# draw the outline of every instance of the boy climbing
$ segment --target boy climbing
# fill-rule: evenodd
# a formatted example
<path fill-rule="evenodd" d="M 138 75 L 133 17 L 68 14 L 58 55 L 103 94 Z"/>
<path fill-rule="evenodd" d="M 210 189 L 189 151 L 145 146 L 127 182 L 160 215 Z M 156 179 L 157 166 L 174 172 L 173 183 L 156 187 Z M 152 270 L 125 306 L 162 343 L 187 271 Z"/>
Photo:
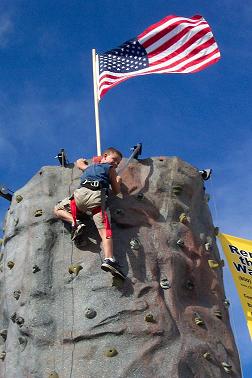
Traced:
<path fill-rule="evenodd" d="M 94 221 L 102 240 L 104 255 L 104 259 L 100 268 L 105 271 L 109 271 L 114 275 L 118 276 L 125 279 L 125 275 L 121 272 L 118 264 L 113 256 L 113 247 L 112 232 L 110 226 L 110 214 L 109 209 L 106 205 L 106 200 L 110 184 L 114 194 L 120 193 L 121 187 L 121 177 L 116 174 L 116 169 L 122 158 L 121 152 L 111 146 L 103 152 L 100 162 L 89 166 L 85 159 L 78 159 L 75 164 L 83 173 L 80 179 L 81 183 L 79 188 L 75 190 L 72 197 L 64 199 L 57 204 L 54 209 L 55 215 L 60 219 L 64 220 L 72 225 L 72 240 L 75 240 L 81 233 L 85 225 L 76 219 L 76 212 L 84 213 L 88 211 L 92 212 Z"/>

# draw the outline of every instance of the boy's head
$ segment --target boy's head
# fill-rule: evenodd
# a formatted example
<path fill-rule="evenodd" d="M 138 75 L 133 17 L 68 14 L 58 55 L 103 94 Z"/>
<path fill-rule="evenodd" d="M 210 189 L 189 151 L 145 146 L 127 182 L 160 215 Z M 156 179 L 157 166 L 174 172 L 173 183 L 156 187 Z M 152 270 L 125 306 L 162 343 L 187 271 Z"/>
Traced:
<path fill-rule="evenodd" d="M 116 168 L 119 164 L 122 159 L 122 153 L 118 150 L 112 147 L 108 147 L 102 154 L 101 164 L 102 163 L 109 163 L 115 167 Z"/>

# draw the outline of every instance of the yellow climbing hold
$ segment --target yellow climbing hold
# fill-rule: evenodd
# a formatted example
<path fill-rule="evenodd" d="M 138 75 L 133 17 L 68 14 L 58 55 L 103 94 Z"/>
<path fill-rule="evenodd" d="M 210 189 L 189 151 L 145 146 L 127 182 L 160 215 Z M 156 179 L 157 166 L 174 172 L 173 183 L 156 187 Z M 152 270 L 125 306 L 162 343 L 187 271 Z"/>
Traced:
<path fill-rule="evenodd" d="M 0 358 L 3 362 L 4 361 L 6 354 L 5 350 L 4 352 L 3 350 L 0 354 Z"/>
<path fill-rule="evenodd" d="M 18 195 L 14 198 L 16 198 L 16 202 L 19 203 L 23 200 L 23 197 L 20 195 Z"/>
<path fill-rule="evenodd" d="M 224 260 L 221 260 L 218 262 L 214 260 L 210 260 L 212 259 L 208 260 L 208 263 L 211 269 L 215 269 L 220 268 L 224 266 Z"/>
<path fill-rule="evenodd" d="M 113 357 L 117 355 L 118 353 L 116 349 L 114 348 L 110 348 L 105 351 L 105 356 L 108 357 Z"/>
<path fill-rule="evenodd" d="M 36 217 L 42 216 L 43 212 L 43 210 L 41 209 L 37 209 L 34 214 L 35 218 Z"/>
<path fill-rule="evenodd" d="M 194 321 L 196 325 L 204 326 L 203 325 L 205 324 L 203 320 L 198 313 L 195 313 Z"/>
<path fill-rule="evenodd" d="M 189 220 L 186 214 L 185 213 L 181 213 L 179 217 L 179 222 L 184 224 L 188 222 Z"/>
<path fill-rule="evenodd" d="M 81 265 L 77 264 L 73 264 L 69 266 L 68 270 L 70 274 L 75 274 L 77 276 L 79 273 L 81 269 L 82 271 L 83 267 Z"/>
<path fill-rule="evenodd" d="M 49 374 L 48 378 L 59 378 L 59 375 L 54 371 Z"/>
<path fill-rule="evenodd" d="M 222 314 L 220 310 L 216 310 L 215 309 L 214 314 L 217 318 L 222 319 Z"/>

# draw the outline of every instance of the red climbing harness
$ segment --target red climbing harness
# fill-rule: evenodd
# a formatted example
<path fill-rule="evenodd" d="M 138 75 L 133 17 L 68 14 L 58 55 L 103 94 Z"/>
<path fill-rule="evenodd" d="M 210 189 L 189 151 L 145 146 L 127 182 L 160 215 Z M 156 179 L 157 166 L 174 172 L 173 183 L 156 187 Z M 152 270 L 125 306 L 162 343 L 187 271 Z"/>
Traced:
<path fill-rule="evenodd" d="M 76 203 L 74 198 L 73 197 L 70 201 L 70 206 L 71 212 L 73 219 L 75 228 L 76 226 L 77 228 L 77 208 Z"/>
<path fill-rule="evenodd" d="M 107 239 L 112 238 L 112 231 L 111 227 L 106 210 L 103 210 L 101 206 L 98 207 L 93 209 L 91 209 L 93 215 L 100 213 L 102 217 L 102 224 L 103 222 L 105 227 L 106 233 L 106 237 Z"/>
<path fill-rule="evenodd" d="M 112 231 L 110 223 L 108 217 L 107 213 L 104 209 L 103 211 L 101 206 L 100 206 L 93 209 L 91 209 L 92 214 L 94 215 L 98 213 L 101 213 L 102 219 L 102 221 L 104 224 L 106 232 L 106 238 L 108 238 L 108 239 L 112 237 Z M 73 217 L 74 225 L 77 226 L 77 213 L 78 209 L 74 198 L 73 197 L 70 201 L 70 206 L 72 217 Z"/>

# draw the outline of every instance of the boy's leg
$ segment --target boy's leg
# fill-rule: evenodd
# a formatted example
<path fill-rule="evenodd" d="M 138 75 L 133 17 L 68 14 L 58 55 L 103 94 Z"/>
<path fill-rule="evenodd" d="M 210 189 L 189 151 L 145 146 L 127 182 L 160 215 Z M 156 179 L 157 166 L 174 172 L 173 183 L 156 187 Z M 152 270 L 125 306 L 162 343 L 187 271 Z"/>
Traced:
<path fill-rule="evenodd" d="M 71 238 L 73 240 L 77 239 L 76 238 L 82 231 L 85 226 L 84 224 L 80 223 L 77 227 L 74 225 L 74 221 L 73 217 L 71 213 L 70 202 L 69 198 L 65 198 L 65 199 L 61 201 L 56 205 L 54 209 L 54 213 L 56 216 L 58 218 L 71 224 L 72 225 Z"/>
<path fill-rule="evenodd" d="M 105 260 L 107 258 L 111 258 L 113 261 L 113 242 L 112 238 L 107 239 L 106 236 L 106 232 L 105 228 L 103 229 L 98 229 L 98 231 L 102 240 L 104 256 Z"/>

